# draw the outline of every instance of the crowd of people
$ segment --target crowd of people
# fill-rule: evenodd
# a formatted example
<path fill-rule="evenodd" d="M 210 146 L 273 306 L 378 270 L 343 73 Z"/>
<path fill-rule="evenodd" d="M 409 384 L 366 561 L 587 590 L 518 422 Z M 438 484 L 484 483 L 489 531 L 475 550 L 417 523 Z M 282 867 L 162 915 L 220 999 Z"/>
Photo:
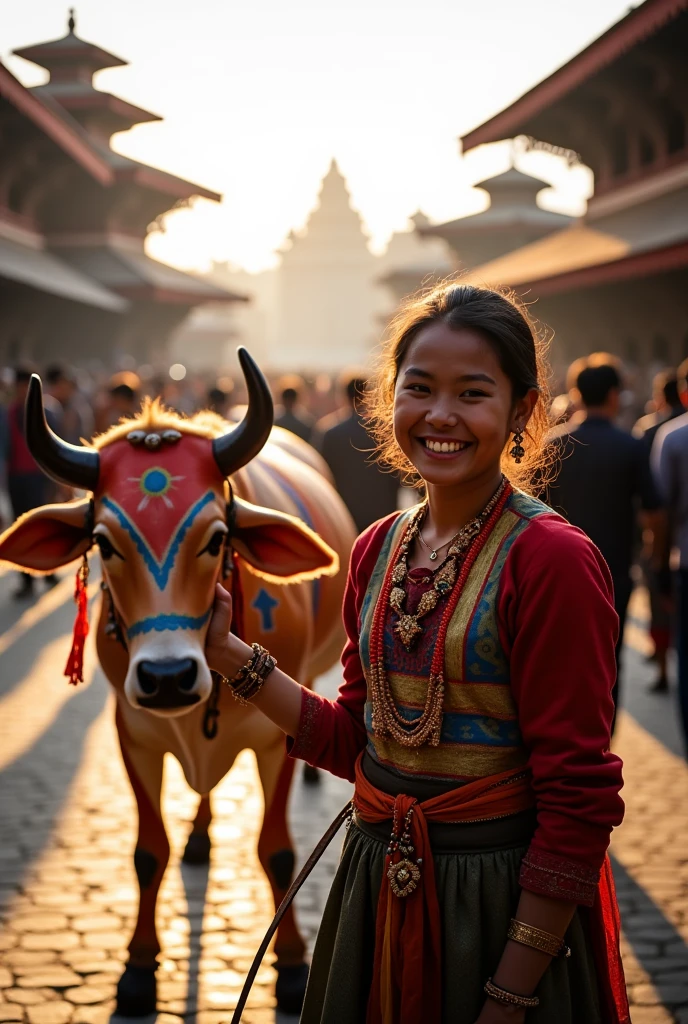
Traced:
<path fill-rule="evenodd" d="M 659 694 L 669 690 L 671 648 L 676 648 L 681 709 L 688 750 L 688 411 L 688 359 L 677 370 L 665 369 L 654 377 L 651 400 L 643 408 L 627 388 L 624 370 L 617 358 L 602 352 L 577 360 L 568 370 L 566 390 L 552 401 L 552 456 L 541 489 L 544 500 L 594 540 L 611 571 L 622 633 L 634 584 L 642 580 L 649 596 L 652 655 L 658 672 L 651 688 Z M 293 374 L 271 381 L 278 401 L 275 422 L 315 447 L 322 455 L 359 532 L 405 502 L 398 475 L 384 471 L 372 457 L 374 445 L 366 426 L 364 373 L 350 372 L 337 379 L 319 377 L 311 382 Z M 46 417 L 54 431 L 75 445 L 136 412 L 145 396 L 159 397 L 169 406 L 187 415 L 206 407 L 229 419 L 245 397 L 231 379 L 190 376 L 181 381 L 127 369 L 101 380 L 53 363 L 43 369 Z M 0 376 L 0 487 L 6 496 L 4 518 L 15 517 L 43 503 L 69 497 L 41 473 L 29 453 L 24 436 L 23 421 L 26 392 L 34 366 L 22 365 Z M 34 577 L 23 573 L 14 596 L 20 600 L 31 598 L 37 585 Z M 52 586 L 57 578 L 46 576 L 42 585 Z M 619 704 L 619 675 L 613 696 Z M 617 664 L 620 668 L 621 639 L 617 647 Z"/>

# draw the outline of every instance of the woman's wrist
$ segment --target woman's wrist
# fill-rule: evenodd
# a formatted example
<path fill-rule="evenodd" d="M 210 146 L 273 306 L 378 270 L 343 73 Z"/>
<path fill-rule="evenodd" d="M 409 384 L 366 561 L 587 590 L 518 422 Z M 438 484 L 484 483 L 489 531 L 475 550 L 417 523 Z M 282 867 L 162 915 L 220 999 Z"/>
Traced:
<path fill-rule="evenodd" d="M 230 632 L 227 636 L 226 643 L 220 648 L 208 653 L 209 667 L 230 681 L 252 657 L 254 653 L 252 647 L 247 644 L 234 634 Z"/>

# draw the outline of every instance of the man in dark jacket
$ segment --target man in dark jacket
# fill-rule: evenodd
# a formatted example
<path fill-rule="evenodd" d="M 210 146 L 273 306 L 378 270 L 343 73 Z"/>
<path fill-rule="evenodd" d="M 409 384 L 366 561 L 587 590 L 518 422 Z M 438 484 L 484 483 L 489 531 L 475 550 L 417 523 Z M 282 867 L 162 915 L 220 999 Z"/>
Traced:
<path fill-rule="evenodd" d="M 399 486 L 397 475 L 383 472 L 372 458 L 374 444 L 366 429 L 358 404 L 366 388 L 366 380 L 357 376 L 346 380 L 344 389 L 347 402 L 345 409 L 320 421 L 317 428 L 321 435 L 319 448 L 333 475 L 335 484 L 356 525 L 358 532 L 362 532 L 370 524 L 394 511 L 398 507 L 397 502 Z"/>
<path fill-rule="evenodd" d="M 644 509 L 647 525 L 653 525 L 652 514 L 658 511 L 660 504 L 651 476 L 646 450 L 642 442 L 616 426 L 614 421 L 619 412 L 621 379 L 618 369 L 610 364 L 586 366 L 578 375 L 577 386 L 584 412 L 584 418 L 560 430 L 557 437 L 561 458 L 556 479 L 550 484 L 548 499 L 553 508 L 586 533 L 603 553 L 613 579 L 615 607 L 620 620 L 620 630 L 617 648 L 617 678 L 613 694 L 617 706 L 619 693 L 619 659 L 627 608 L 633 586 L 630 574 L 639 513 Z"/>

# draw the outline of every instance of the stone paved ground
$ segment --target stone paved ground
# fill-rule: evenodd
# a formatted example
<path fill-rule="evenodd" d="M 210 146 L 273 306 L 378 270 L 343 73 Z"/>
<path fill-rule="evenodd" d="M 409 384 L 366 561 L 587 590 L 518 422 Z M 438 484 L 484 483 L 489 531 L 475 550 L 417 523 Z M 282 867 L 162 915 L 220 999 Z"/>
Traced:
<path fill-rule="evenodd" d="M 0 1020 L 44 1024 L 98 1024 L 112 1020 L 113 998 L 133 920 L 135 885 L 131 856 L 134 840 L 134 808 L 114 736 L 111 699 L 90 649 L 86 685 L 71 689 L 60 675 L 69 645 L 71 579 L 39 598 L 32 607 L 13 606 L 8 596 L 13 580 L 0 575 L 0 915 Z M 622 716 L 615 745 L 626 761 L 627 820 L 614 838 L 613 855 L 625 930 L 626 967 L 635 1024 L 688 1023 L 688 765 L 682 760 L 672 698 L 645 696 L 651 671 L 641 657 L 644 640 L 642 625 L 632 621 L 628 634 L 626 703 L 632 713 Z M 261 801 L 251 754 L 245 752 L 214 795 L 213 854 L 210 869 L 181 867 L 179 860 L 196 803 L 173 760 L 166 765 L 165 814 L 173 852 L 159 902 L 159 920 L 163 949 L 159 973 L 160 1012 L 146 1024 L 217 1024 L 228 1021 L 249 962 L 271 916 L 269 891 L 254 854 Z M 304 857 L 350 794 L 349 784 L 327 777 L 318 788 L 305 787 L 299 772 L 290 812 L 299 853 Z M 336 841 L 298 898 L 299 920 L 311 944 L 341 844 Z M 273 1008 L 273 972 L 267 960 L 259 975 L 244 1020 L 249 1024 L 279 1021 Z M 322 684 L 333 691 L 337 684 L 336 671 Z"/>

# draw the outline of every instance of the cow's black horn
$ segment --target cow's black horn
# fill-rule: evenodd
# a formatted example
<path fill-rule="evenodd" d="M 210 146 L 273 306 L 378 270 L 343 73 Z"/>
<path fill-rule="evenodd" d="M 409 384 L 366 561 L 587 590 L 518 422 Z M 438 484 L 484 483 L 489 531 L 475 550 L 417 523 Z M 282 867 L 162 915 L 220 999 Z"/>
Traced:
<path fill-rule="evenodd" d="M 30 381 L 26 401 L 26 439 L 31 454 L 42 470 L 55 481 L 64 485 L 90 491 L 95 490 L 99 475 L 99 454 L 94 449 L 72 445 L 59 438 L 48 425 L 44 412 L 42 383 L 39 375 L 33 374 Z"/>
<path fill-rule="evenodd" d="M 239 347 L 238 356 L 246 383 L 248 397 L 246 413 L 242 421 L 229 432 L 213 440 L 213 453 L 218 466 L 225 477 L 237 471 L 253 459 L 265 445 L 273 425 L 273 401 L 267 381 L 256 363 L 245 348 Z"/>

